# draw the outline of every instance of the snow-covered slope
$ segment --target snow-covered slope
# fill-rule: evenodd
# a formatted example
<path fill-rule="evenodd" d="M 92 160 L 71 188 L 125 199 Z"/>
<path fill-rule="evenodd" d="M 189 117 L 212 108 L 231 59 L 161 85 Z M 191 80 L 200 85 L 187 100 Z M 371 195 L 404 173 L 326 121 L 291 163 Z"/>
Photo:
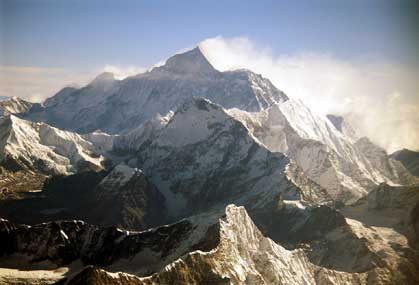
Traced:
<path fill-rule="evenodd" d="M 99 131 L 82 137 L 93 142 L 101 153 L 114 149 L 121 155 L 135 151 L 144 152 L 150 142 L 154 142 L 162 147 L 182 147 L 203 141 L 213 130 L 205 126 L 213 124 L 214 129 L 224 124 L 216 119 L 189 112 L 172 121 L 173 111 L 181 109 L 183 104 L 198 96 L 207 99 L 229 110 L 230 115 L 243 123 L 251 132 L 252 139 L 261 143 L 272 152 L 280 152 L 290 157 L 308 177 L 321 187 L 327 189 L 331 197 L 347 202 L 353 202 L 365 195 L 373 187 L 382 182 L 396 185 L 418 183 L 400 164 L 390 159 L 384 151 L 364 138 L 360 139 L 347 122 L 341 117 L 330 115 L 326 118 L 315 115 L 302 102 L 290 99 L 261 76 L 246 70 L 220 72 L 213 68 L 198 47 L 183 53 L 177 54 L 167 60 L 164 65 L 156 67 L 145 73 L 130 77 L 121 81 L 117 80 L 109 73 L 103 73 L 82 89 L 66 88 L 44 102 L 44 107 L 35 108 L 26 114 L 26 118 L 45 121 L 55 126 L 86 133 L 100 129 L 111 133 L 124 134 L 120 136 L 108 135 Z M 234 129 L 219 130 L 225 133 Z M 215 111 L 209 116 L 217 116 Z"/>
<path fill-rule="evenodd" d="M 0 161 L 3 163 L 9 163 L 13 161 L 21 167 L 39 171 L 40 173 L 66 174 L 86 169 L 102 169 L 102 162 L 104 159 L 99 153 L 94 145 L 77 134 L 71 132 L 59 130 L 44 123 L 37 123 L 24 120 L 13 115 L 9 115 L 0 119 Z"/>
<path fill-rule="evenodd" d="M 174 115 L 174 111 L 170 111 L 163 117 L 158 114 L 153 118 L 145 122 L 125 135 L 117 136 L 114 138 L 113 147 L 120 152 L 131 152 L 135 151 L 144 143 L 149 140 L 154 139 L 154 135 L 167 124 Z"/>
<path fill-rule="evenodd" d="M 247 206 L 249 211 L 260 209 L 280 196 L 290 199 L 306 199 L 320 202 L 331 199 L 323 189 L 304 176 L 303 172 L 289 161 L 285 155 L 271 152 L 263 145 L 236 119 L 228 114 L 226 110 L 204 98 L 193 98 L 180 107 L 174 114 L 145 124 L 142 128 L 116 138 L 114 146 L 116 152 L 126 154 L 126 161 L 132 167 L 139 167 L 166 198 L 169 215 L 173 218 L 182 217 L 219 207 L 223 207 L 229 203 Z"/>
<path fill-rule="evenodd" d="M 197 96 L 208 99 L 230 110 L 230 114 L 246 125 L 256 139 L 273 152 L 280 152 L 290 157 L 309 178 L 328 191 L 331 197 L 347 202 L 353 202 L 365 195 L 373 187 L 382 182 L 393 184 L 407 184 L 416 183 L 400 164 L 389 159 L 386 153 L 365 139 L 360 139 L 347 122 L 341 117 L 331 115 L 323 118 L 312 113 L 302 102 L 290 99 L 267 80 L 258 75 L 246 70 L 222 72 L 215 70 L 198 47 L 187 52 L 175 55 L 167 60 L 164 65 L 156 67 L 145 73 L 130 77 L 121 81 L 117 80 L 109 73 L 103 73 L 82 89 L 66 88 L 44 102 L 44 108 L 35 108 L 27 114 L 27 118 L 36 120 L 40 119 L 59 127 L 85 133 L 99 129 L 112 133 L 125 134 L 117 137 L 99 132 L 82 136 L 95 143 L 102 153 L 114 148 L 120 155 L 126 152 L 141 151 L 148 147 L 147 143 L 159 140 L 160 146 L 181 147 L 201 141 L 208 136 L 211 131 L 206 126 L 214 119 L 208 117 L 199 117 L 194 113 L 189 113 L 185 116 L 180 116 L 172 123 L 173 111 L 181 108 L 182 104 Z M 154 137 L 162 129 L 159 139 Z M 214 120 L 214 127 L 218 125 L 218 121 Z"/>
<path fill-rule="evenodd" d="M 278 104 L 259 112 L 250 113 L 236 108 L 229 110 L 230 114 L 245 124 L 248 129 L 271 151 L 284 153 L 296 162 L 302 169 L 307 176 L 326 189 L 333 198 L 347 202 L 353 202 L 364 195 L 376 185 L 382 182 L 397 184 L 406 184 L 417 183 L 417 180 L 407 173 L 405 169 L 388 157 L 385 151 L 371 143 L 365 138 L 358 139 L 355 143 L 356 136 L 351 132 L 349 136 L 341 131 L 341 123 L 333 125 L 328 119 L 313 114 L 301 101 L 291 100 Z"/>
<path fill-rule="evenodd" d="M 27 115 L 27 118 L 44 121 L 57 127 L 85 133 L 100 129 L 109 133 L 122 133 L 135 128 L 158 113 L 163 115 L 169 111 L 174 110 L 186 100 L 195 96 L 202 96 L 227 108 L 236 107 L 250 111 L 256 111 L 267 107 L 277 102 L 287 101 L 287 96 L 273 86 L 270 81 L 250 71 L 244 70 L 221 72 L 214 69 L 198 47 L 182 54 L 178 54 L 168 59 L 165 65 L 155 68 L 148 72 L 127 78 L 121 81 L 114 79 L 112 75 L 108 73 L 101 74 L 91 83 L 80 89 L 66 88 L 44 102 L 44 107 L 36 110 Z"/>
<path fill-rule="evenodd" d="M 9 114 L 15 114 L 27 112 L 32 106 L 33 104 L 17 97 L 5 97 L 2 99 L 0 99 L 0 117 L 5 116 Z"/>

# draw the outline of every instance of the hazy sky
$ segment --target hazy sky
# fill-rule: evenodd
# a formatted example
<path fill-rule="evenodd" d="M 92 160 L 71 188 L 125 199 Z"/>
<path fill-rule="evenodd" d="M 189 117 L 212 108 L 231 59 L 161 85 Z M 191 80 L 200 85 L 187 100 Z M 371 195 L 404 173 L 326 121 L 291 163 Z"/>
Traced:
<path fill-rule="evenodd" d="M 39 0 L 35 1 L 1 0 L 2 65 L 78 68 L 93 68 L 106 64 L 147 66 L 169 55 L 174 51 L 196 43 L 204 39 L 220 35 L 227 37 L 245 36 L 262 45 L 269 45 L 276 54 L 311 51 L 332 53 L 342 59 L 389 60 L 408 64 L 418 60 L 417 55 L 419 41 L 418 28 L 418 1 L 360 0 L 343 1 L 339 0 L 321 1 L 228 1 L 136 1 L 100 1 L 88 0 L 73 1 Z"/>
<path fill-rule="evenodd" d="M 176 52 L 202 42 L 212 63 L 219 69 L 243 67 L 251 68 L 269 78 L 292 97 L 301 98 L 320 113 L 333 112 L 350 114 L 362 119 L 366 133 L 389 150 L 404 146 L 419 148 L 419 106 L 419 14 L 419 1 L 364 0 L 296 1 L 95 1 L 40 0 L 36 1 L 0 0 L 0 95 L 14 95 L 38 101 L 52 95 L 66 84 L 84 84 L 102 70 L 112 71 L 122 76 L 141 72 Z M 374 133 L 377 126 L 393 134 L 397 129 L 399 140 Z"/>

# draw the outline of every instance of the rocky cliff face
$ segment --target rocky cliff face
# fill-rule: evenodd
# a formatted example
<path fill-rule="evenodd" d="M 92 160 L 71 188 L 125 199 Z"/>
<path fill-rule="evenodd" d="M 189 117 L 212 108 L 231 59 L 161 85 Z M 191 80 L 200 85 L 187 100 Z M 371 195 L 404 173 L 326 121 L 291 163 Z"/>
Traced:
<path fill-rule="evenodd" d="M 124 232 L 114 228 L 103 229 L 91 226 L 79 221 L 42 224 L 34 227 L 15 225 L 5 220 L 1 222 L 0 238 L 2 242 L 0 263 L 9 262 L 18 255 L 26 255 L 29 262 L 39 262 L 47 260 L 57 264 L 67 264 L 73 260 L 80 259 L 84 265 L 102 266 L 105 270 L 92 267 L 87 267 L 79 272 L 67 273 L 68 284 L 119 284 L 125 282 L 129 284 L 313 284 L 394 284 L 394 282 L 407 282 L 402 272 L 396 276 L 391 270 L 400 265 L 401 260 L 394 259 L 393 263 L 373 264 L 370 269 L 360 272 L 337 271 L 313 264 L 303 249 L 288 250 L 263 235 L 248 216 L 244 208 L 231 205 L 225 209 L 225 214 L 215 212 L 190 218 L 171 225 L 142 232 Z M 369 247 L 370 239 L 366 239 L 367 252 L 375 251 Z M 357 259 L 363 258 L 365 253 L 358 252 Z M 328 232 L 329 235 L 337 235 L 333 230 Z M 351 224 L 344 223 L 347 227 L 352 228 Z M 351 243 L 344 246 L 350 248 Z"/>

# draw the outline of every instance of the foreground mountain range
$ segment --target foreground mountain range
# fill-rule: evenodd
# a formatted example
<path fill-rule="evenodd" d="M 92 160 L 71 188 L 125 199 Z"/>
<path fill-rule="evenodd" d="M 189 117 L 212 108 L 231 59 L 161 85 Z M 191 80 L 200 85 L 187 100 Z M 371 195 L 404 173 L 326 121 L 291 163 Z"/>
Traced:
<path fill-rule="evenodd" d="M 359 136 L 343 118 L 333 115 L 322 117 L 312 113 L 302 102 L 290 98 L 261 76 L 247 70 L 220 72 L 213 68 L 199 48 L 168 58 L 165 64 L 142 74 L 117 81 L 110 73 L 103 74 L 81 89 L 65 88 L 41 104 L 32 104 L 15 97 L 0 102 L 0 217 L 0 282 L 94 284 L 414 284 L 419 282 L 419 183 L 412 156 L 394 154 L 390 156 L 367 138 Z"/>

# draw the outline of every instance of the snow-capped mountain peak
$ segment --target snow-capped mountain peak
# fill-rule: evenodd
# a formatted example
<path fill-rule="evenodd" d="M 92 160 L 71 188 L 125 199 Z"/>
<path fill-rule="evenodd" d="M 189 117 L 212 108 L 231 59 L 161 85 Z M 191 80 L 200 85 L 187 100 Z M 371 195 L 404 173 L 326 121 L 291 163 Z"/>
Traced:
<path fill-rule="evenodd" d="M 95 77 L 93 81 L 91 81 L 90 85 L 94 85 L 108 83 L 113 81 L 116 80 L 114 74 L 110 72 L 104 72 Z"/>
<path fill-rule="evenodd" d="M 151 72 L 165 72 L 177 75 L 209 76 L 218 73 L 210 63 L 202 52 L 198 46 L 193 49 L 183 53 L 177 54 L 169 58 L 163 66 L 158 67 L 154 68 Z"/>
<path fill-rule="evenodd" d="M 121 270 L 141 277 L 87 270 L 76 275 L 74 284 L 104 283 L 162 284 L 339 284 L 390 283 L 405 284 L 400 277 L 418 275 L 413 265 L 418 257 L 407 247 L 419 237 L 417 178 L 412 177 L 400 162 L 392 160 L 385 151 L 366 138 L 358 139 L 342 116 L 317 116 L 302 101 L 289 98 L 265 78 L 248 70 L 221 72 L 214 69 L 200 49 L 196 48 L 169 58 L 164 65 L 142 74 L 117 81 L 111 73 L 102 73 L 88 85 L 79 89 L 66 87 L 43 105 L 33 104 L 28 114 L 12 115 L 23 106 L 13 97 L 7 105 L 0 103 L 8 113 L 0 117 L 0 200 L 9 195 L 9 189 L 42 189 L 42 193 L 29 195 L 30 201 L 1 203 L 0 215 L 29 221 L 81 217 L 88 223 L 74 221 L 42 224 L 35 226 L 15 225 L 0 218 L 0 264 L 18 264 L 28 261 L 32 267 L 76 264 L 101 266 L 112 272 Z M 397 207 L 392 215 L 406 218 L 390 222 L 407 233 L 406 238 L 376 223 L 378 216 L 375 210 L 387 204 Z M 364 224 L 350 220 L 368 211 L 374 209 L 374 218 Z M 17 187 L 18 181 L 29 173 L 36 174 Z M 384 184 L 409 186 L 398 194 L 395 188 Z M 65 279 L 76 273 L 59 269 Z M 92 225 L 114 225 L 102 229 Z M 96 274 L 96 279 L 90 279 L 89 274 Z M 44 184 L 44 178 L 54 175 Z M 80 134 L 64 129 L 77 130 Z"/>
<path fill-rule="evenodd" d="M 0 100 L 0 117 L 3 116 L 10 114 L 15 114 L 22 113 L 27 111 L 32 107 L 33 103 L 31 103 L 20 98 L 15 96 L 11 97 L 5 97 L 1 99 Z"/>
<path fill-rule="evenodd" d="M 161 145 L 172 145 L 177 147 L 196 143 L 205 139 L 211 135 L 213 127 L 229 127 L 229 118 L 223 109 L 219 106 L 212 103 L 208 100 L 204 98 L 195 97 L 187 101 L 181 106 L 167 125 L 164 132 L 159 137 L 157 142 Z"/>
<path fill-rule="evenodd" d="M 138 127 L 157 113 L 166 114 L 171 110 L 176 110 L 184 101 L 194 97 L 203 97 L 226 108 L 231 108 L 235 107 L 252 112 L 262 110 L 276 103 L 288 100 L 287 96 L 279 90 L 267 79 L 250 71 L 240 70 L 236 71 L 220 72 L 214 69 L 201 50 L 197 47 L 184 53 L 178 54 L 168 59 L 164 65 L 155 68 L 148 72 L 127 78 L 121 81 L 113 79 L 112 75 L 108 73 L 100 75 L 91 83 L 79 89 L 64 89 L 45 101 L 44 107 L 29 112 L 25 117 L 32 120 L 43 121 L 56 127 L 84 133 L 88 133 L 100 129 L 108 133 L 119 134 L 128 132 Z"/>
<path fill-rule="evenodd" d="M 0 138 L 0 163 L 9 160 L 13 160 L 22 167 L 48 174 L 67 174 L 85 170 L 85 169 L 96 170 L 102 169 L 102 162 L 105 158 L 97 153 L 99 153 L 93 144 L 83 138 L 78 134 L 67 131 L 60 130 L 43 123 L 39 123 L 23 120 L 13 115 L 9 115 L 0 119 L 0 132 L 2 135 Z"/>

